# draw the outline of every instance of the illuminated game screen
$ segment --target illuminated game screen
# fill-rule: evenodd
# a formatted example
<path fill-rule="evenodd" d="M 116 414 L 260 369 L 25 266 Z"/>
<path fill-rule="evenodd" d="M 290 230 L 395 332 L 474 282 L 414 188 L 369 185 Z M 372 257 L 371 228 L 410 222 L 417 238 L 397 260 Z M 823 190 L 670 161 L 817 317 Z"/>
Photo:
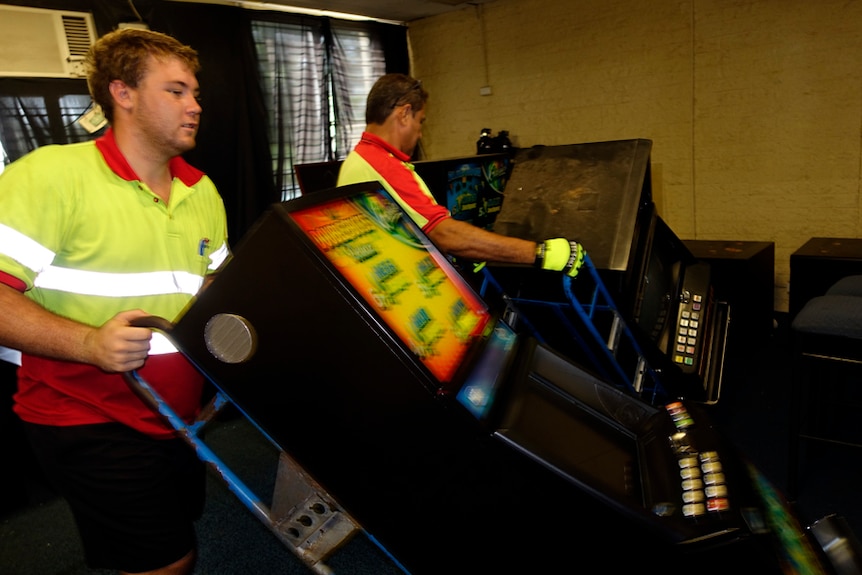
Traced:
<path fill-rule="evenodd" d="M 396 335 L 420 360 L 441 383 L 449 382 L 478 336 L 482 334 L 490 318 L 488 308 L 393 200 L 381 190 L 373 191 L 365 188 L 359 192 L 291 212 L 291 217 L 348 282 Z"/>

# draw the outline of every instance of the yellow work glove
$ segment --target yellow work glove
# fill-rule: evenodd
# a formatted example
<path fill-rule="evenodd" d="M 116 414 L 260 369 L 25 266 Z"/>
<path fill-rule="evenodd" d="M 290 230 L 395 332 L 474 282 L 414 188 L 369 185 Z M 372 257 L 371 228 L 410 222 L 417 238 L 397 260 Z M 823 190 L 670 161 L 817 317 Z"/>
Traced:
<path fill-rule="evenodd" d="M 561 271 L 571 277 L 576 277 L 584 261 L 585 251 L 582 245 L 577 242 L 568 240 L 564 238 L 553 238 L 537 244 L 535 266 L 544 270 Z"/>

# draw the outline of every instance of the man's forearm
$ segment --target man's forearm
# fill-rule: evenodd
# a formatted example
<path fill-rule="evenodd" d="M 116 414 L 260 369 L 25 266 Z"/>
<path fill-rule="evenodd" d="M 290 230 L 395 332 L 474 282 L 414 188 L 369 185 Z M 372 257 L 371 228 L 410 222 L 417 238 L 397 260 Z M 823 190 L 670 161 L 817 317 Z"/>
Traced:
<path fill-rule="evenodd" d="M 501 263 L 531 264 L 535 261 L 536 249 L 536 243 L 528 240 L 497 234 L 462 221 L 449 218 L 439 223 L 429 234 L 430 239 L 443 251 L 450 255 L 474 260 Z"/>
<path fill-rule="evenodd" d="M 0 285 L 0 344 L 27 353 L 65 360 L 84 362 L 88 362 L 85 343 L 87 336 L 94 328 L 57 315 L 50 312 L 28 298 L 19 291 L 4 284 Z"/>

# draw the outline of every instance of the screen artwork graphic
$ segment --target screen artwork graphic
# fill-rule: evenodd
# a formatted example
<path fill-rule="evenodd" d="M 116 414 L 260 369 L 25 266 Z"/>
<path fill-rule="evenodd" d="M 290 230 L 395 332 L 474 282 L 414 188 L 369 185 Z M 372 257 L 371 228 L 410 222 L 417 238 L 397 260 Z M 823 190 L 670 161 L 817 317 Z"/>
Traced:
<path fill-rule="evenodd" d="M 377 313 L 402 342 L 412 351 L 440 382 L 449 382 L 477 336 L 481 334 L 489 321 L 488 308 L 449 264 L 443 255 L 418 232 L 416 227 L 396 203 L 381 193 L 363 192 L 352 196 L 339 198 L 291 213 L 294 220 L 339 272 Z"/>

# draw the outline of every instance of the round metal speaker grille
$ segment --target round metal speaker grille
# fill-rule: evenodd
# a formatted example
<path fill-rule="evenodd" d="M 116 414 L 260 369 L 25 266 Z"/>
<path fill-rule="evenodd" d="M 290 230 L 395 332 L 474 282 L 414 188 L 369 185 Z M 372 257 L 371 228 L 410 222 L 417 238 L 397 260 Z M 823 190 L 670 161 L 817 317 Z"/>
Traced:
<path fill-rule="evenodd" d="M 214 316 L 206 323 L 204 335 L 207 348 L 214 357 L 226 363 L 240 363 L 248 360 L 255 354 L 257 339 L 256 332 L 250 323 L 243 317 L 233 314 L 222 313 Z"/>

